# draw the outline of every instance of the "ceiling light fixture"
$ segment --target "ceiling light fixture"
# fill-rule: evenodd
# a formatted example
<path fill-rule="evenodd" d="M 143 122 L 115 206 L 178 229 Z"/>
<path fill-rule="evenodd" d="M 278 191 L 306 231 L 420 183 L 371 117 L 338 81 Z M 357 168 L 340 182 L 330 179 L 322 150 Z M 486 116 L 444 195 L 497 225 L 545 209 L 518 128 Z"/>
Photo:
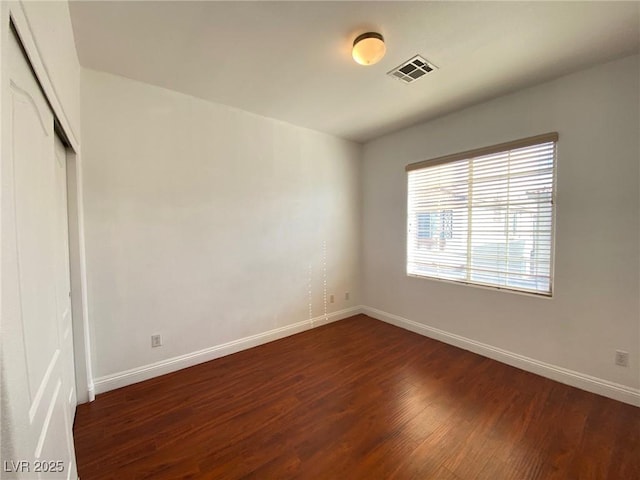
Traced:
<path fill-rule="evenodd" d="M 364 66 L 372 65 L 380 61 L 383 57 L 385 55 L 386 49 L 383 36 L 381 34 L 374 32 L 368 32 L 360 35 L 353 42 L 352 56 L 355 62 Z"/>

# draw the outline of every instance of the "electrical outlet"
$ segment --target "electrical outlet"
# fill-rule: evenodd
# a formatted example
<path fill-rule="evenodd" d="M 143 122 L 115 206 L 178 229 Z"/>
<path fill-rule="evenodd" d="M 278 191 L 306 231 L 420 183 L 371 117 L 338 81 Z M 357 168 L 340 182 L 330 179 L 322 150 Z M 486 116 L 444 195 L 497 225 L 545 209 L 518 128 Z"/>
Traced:
<path fill-rule="evenodd" d="M 151 346 L 154 347 L 158 347 L 162 346 L 162 339 L 161 335 L 152 335 L 151 338 Z"/>
<path fill-rule="evenodd" d="M 344 297 L 345 300 L 349 300 L 350 298 L 350 292 L 345 292 Z"/>
<path fill-rule="evenodd" d="M 628 356 L 628 352 L 619 350 L 617 350 L 615 354 L 615 364 L 619 366 L 628 367 L 628 363 L 629 359 Z"/>
<path fill-rule="evenodd" d="M 332 293 L 329 298 L 330 303 L 334 303 L 335 301 L 334 295 Z"/>

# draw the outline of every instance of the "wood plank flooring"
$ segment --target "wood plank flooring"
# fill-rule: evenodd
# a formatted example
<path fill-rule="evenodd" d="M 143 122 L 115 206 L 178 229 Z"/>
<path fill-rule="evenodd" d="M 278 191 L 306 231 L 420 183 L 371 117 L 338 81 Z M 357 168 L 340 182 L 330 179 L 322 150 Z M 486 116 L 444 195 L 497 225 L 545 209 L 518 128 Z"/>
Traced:
<path fill-rule="evenodd" d="M 109 479 L 354 479 L 521 480 L 532 479 L 627 480 L 640 479 L 640 409 L 569 387 L 366 317 L 361 315 L 148 381 L 99 395 L 94 403 L 79 405 L 74 429 L 80 480 Z"/>

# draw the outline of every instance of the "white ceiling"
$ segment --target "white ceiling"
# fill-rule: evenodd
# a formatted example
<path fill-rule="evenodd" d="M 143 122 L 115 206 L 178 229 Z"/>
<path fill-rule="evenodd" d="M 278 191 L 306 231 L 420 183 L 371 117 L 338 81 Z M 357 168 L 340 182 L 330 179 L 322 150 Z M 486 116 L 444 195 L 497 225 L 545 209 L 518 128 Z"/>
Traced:
<path fill-rule="evenodd" d="M 121 2 L 72 2 L 70 8 L 79 58 L 83 66 L 142 81 L 284 121 L 361 142 L 398 129 L 533 84 L 598 63 L 638 52 L 640 43 L 640 3 L 636 2 L 319 2 Z M 351 41 L 359 34 L 372 29 L 385 35 L 387 54 L 379 64 L 363 68 L 352 61 L 350 54 Z M 386 72 L 418 53 L 440 68 L 417 82 L 406 85 L 387 76 Z"/>

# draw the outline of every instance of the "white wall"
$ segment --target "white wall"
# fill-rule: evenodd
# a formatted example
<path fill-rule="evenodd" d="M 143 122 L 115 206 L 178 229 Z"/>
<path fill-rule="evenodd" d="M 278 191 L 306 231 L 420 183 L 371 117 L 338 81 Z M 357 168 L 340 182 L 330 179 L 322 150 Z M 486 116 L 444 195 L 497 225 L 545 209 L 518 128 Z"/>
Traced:
<path fill-rule="evenodd" d="M 460 112 L 377 139 L 365 145 L 363 161 L 363 304 L 376 309 L 381 318 L 390 313 L 401 323 L 408 320 L 471 340 L 457 343 L 471 347 L 475 341 L 531 359 L 629 387 L 640 400 L 636 389 L 640 386 L 639 237 L 639 130 L 639 60 L 635 55 L 469 108 Z M 406 224 L 406 164 L 422 160 L 552 131 L 558 131 L 557 210 L 554 298 L 547 299 L 405 276 Z M 614 366 L 615 349 L 629 351 L 630 368 Z M 456 343 L 455 336 L 440 336 Z"/>
<path fill-rule="evenodd" d="M 82 118 L 87 256 L 89 287 L 89 306 L 94 338 L 96 388 L 98 392 L 134 381 L 118 374 L 188 354 L 325 315 L 324 286 L 326 274 L 327 294 L 335 294 L 335 303 L 326 305 L 328 313 L 359 305 L 359 178 L 361 146 L 347 141 L 113 75 L 83 69 L 82 82 Z M 151 349 L 150 335 L 163 334 L 164 346 Z M 167 371 L 160 366 L 133 380 Z M 351 293 L 349 302 L 343 298 L 346 291 Z"/>

